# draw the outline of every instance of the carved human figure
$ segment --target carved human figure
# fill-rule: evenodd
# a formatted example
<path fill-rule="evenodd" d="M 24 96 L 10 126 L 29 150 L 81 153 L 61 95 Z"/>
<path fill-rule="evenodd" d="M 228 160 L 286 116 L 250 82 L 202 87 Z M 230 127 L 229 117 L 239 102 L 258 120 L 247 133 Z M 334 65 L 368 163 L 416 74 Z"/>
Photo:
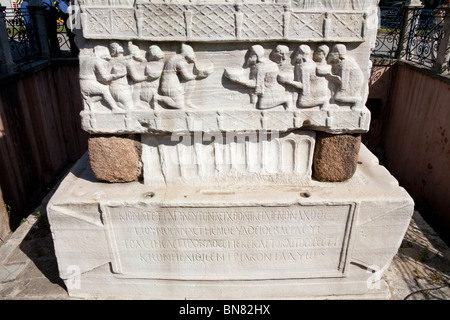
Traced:
<path fill-rule="evenodd" d="M 147 106 L 151 104 L 153 99 L 153 106 L 157 100 L 164 100 L 164 97 L 160 98 L 157 92 L 159 83 L 157 80 L 161 77 L 162 72 L 164 64 L 164 54 L 162 50 L 156 45 L 151 45 L 148 49 L 147 53 L 148 57 L 144 67 L 144 75 L 148 78 L 141 83 L 140 101 L 144 103 Z"/>
<path fill-rule="evenodd" d="M 194 108 L 190 100 L 190 97 L 195 87 L 195 80 L 203 79 L 209 76 L 212 71 L 211 69 L 205 70 L 200 70 L 195 67 L 196 60 L 193 48 L 189 45 L 183 44 L 181 49 L 181 53 L 175 55 L 169 58 L 164 64 L 159 88 L 159 93 L 161 96 L 159 100 L 160 105 L 167 108 L 178 109 L 182 109 L 186 107 Z"/>
<path fill-rule="evenodd" d="M 361 107 L 362 99 L 362 91 L 364 83 L 364 76 L 357 62 L 352 57 L 347 54 L 347 50 L 344 44 L 336 44 L 329 53 L 328 60 L 332 66 L 332 73 L 327 78 L 335 83 L 337 88 L 335 89 L 334 96 L 334 101 L 346 104 L 350 104 L 353 108 L 357 108 Z"/>
<path fill-rule="evenodd" d="M 321 109 L 325 110 L 329 109 L 329 104 L 331 96 L 331 91 L 329 87 L 329 83 L 327 78 L 331 73 L 331 66 L 327 62 L 327 56 L 329 52 L 329 47 L 326 45 L 320 45 L 315 51 L 313 55 L 313 59 L 316 64 L 316 76 L 315 81 L 313 85 L 314 86 L 313 91 L 319 105 L 321 105 Z"/>
<path fill-rule="evenodd" d="M 299 96 L 298 101 L 298 107 L 303 108 L 313 107 L 321 104 L 321 101 L 319 101 L 315 91 L 317 86 L 316 65 L 311 56 L 311 48 L 307 45 L 300 45 L 297 50 L 296 57 L 296 64 L 295 75 L 294 79 L 302 84 L 302 89 Z"/>
<path fill-rule="evenodd" d="M 110 92 L 109 86 L 111 82 L 126 75 L 125 71 L 112 74 L 109 73 L 108 62 L 110 55 L 108 49 L 101 45 L 96 45 L 93 50 L 94 55 L 91 57 L 83 57 L 80 61 L 80 82 L 81 92 L 88 108 L 92 109 L 91 102 L 103 100 L 106 103 L 107 107 L 113 111 L 120 111 L 120 109 Z"/>
<path fill-rule="evenodd" d="M 283 83 L 292 87 L 296 89 L 300 90 L 297 102 L 298 107 L 310 107 L 318 105 L 315 100 L 314 97 L 312 84 L 315 78 L 316 66 L 314 62 L 311 57 L 311 48 L 307 45 L 300 45 L 296 51 L 293 62 L 295 66 L 294 71 L 294 80 L 289 80 L 285 78 L 282 81 Z"/>
<path fill-rule="evenodd" d="M 249 49 L 248 56 L 245 65 L 249 70 L 248 78 L 245 78 L 244 74 L 243 69 L 231 68 L 225 68 L 224 72 L 224 76 L 228 79 L 235 83 L 250 89 L 250 102 L 253 107 L 257 107 L 258 97 L 255 92 L 256 88 L 256 72 L 257 56 L 253 49 Z"/>
<path fill-rule="evenodd" d="M 267 109 L 276 107 L 282 105 L 289 107 L 290 103 L 289 95 L 286 92 L 285 87 L 278 82 L 279 68 L 276 63 L 264 57 L 264 48 L 260 45 L 255 45 L 250 48 L 247 61 L 247 65 L 250 69 L 250 73 L 249 80 L 245 80 L 236 75 L 232 70 L 226 69 L 224 75 L 229 79 L 236 83 L 243 85 L 254 90 L 251 96 L 251 102 L 259 109 Z"/>
<path fill-rule="evenodd" d="M 289 62 L 289 47 L 285 45 L 277 45 L 275 49 L 272 52 L 270 56 L 271 60 L 278 64 L 279 72 L 277 79 L 279 83 L 285 87 L 286 93 L 289 97 L 288 104 L 288 109 L 292 105 L 293 97 L 293 92 L 290 91 L 291 87 L 288 86 L 289 81 L 293 81 L 293 70 L 292 66 Z"/>
<path fill-rule="evenodd" d="M 128 72 L 127 68 L 129 57 L 124 57 L 124 50 L 121 44 L 117 42 L 112 42 L 110 45 L 111 57 L 113 58 L 110 60 L 111 68 L 111 73 L 115 75 L 124 75 L 121 77 L 117 76 L 116 79 L 111 82 L 110 87 L 110 92 L 114 99 L 120 107 L 126 110 L 134 109 L 133 97 L 131 87 L 128 82 L 128 78 L 127 76 Z"/>
<path fill-rule="evenodd" d="M 124 61 L 129 79 L 132 87 L 132 91 L 133 103 L 134 107 L 147 107 L 149 106 L 141 102 L 141 94 L 144 89 L 144 82 L 149 78 L 145 75 L 146 61 L 145 55 L 136 44 L 135 45 L 130 41 L 128 44 L 128 50 L 131 56 L 127 58 Z"/>
<path fill-rule="evenodd" d="M 319 47 L 319 48 L 315 54 L 315 60 L 312 59 L 311 54 L 311 48 L 307 45 L 303 44 L 297 48 L 293 61 L 295 65 L 294 72 L 294 79 L 292 80 L 287 77 L 280 77 L 280 82 L 299 91 L 298 95 L 297 104 L 298 108 L 308 108 L 318 106 L 326 109 L 329 103 L 330 97 L 328 82 L 324 75 L 331 73 L 330 72 L 331 67 L 327 65 L 325 59 L 328 47 L 324 46 Z M 318 61 L 318 64 L 314 61 Z"/>

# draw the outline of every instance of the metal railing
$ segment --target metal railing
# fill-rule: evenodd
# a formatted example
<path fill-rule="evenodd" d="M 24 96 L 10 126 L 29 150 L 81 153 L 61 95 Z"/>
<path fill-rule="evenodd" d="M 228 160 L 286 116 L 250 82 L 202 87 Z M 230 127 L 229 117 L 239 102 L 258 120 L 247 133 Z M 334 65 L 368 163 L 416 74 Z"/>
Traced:
<path fill-rule="evenodd" d="M 428 68 L 434 69 L 440 73 L 448 72 L 448 55 L 449 35 L 449 26 L 450 22 L 449 9 L 425 9 L 421 6 L 413 7 L 400 7 L 380 8 L 380 12 L 379 27 L 375 47 L 372 53 L 372 58 L 381 58 L 396 59 L 413 62 Z M 439 54 L 445 56 L 439 58 Z"/>
<path fill-rule="evenodd" d="M 55 8 L 48 10 L 43 6 L 35 6 L 33 7 L 29 5 L 26 9 L 18 9 L 0 7 L 0 72 L 7 73 L 13 72 L 35 61 L 57 57 L 68 57 L 77 56 L 78 52 L 74 40 L 74 34 L 70 32 L 66 26 L 66 22 L 68 15 Z"/>
<path fill-rule="evenodd" d="M 399 47 L 399 42 L 402 29 L 403 19 L 403 11 L 401 7 L 380 7 L 379 10 L 380 15 L 379 18 L 380 23 L 375 44 L 375 48 L 372 53 L 372 57 L 387 58 L 397 58 L 397 54 Z"/>
<path fill-rule="evenodd" d="M 23 12 L 19 9 L 8 8 L 5 11 L 3 18 L 5 22 L 7 34 L 12 56 L 14 62 L 18 64 L 23 63 L 27 63 L 39 59 L 39 49 L 36 40 L 32 22 L 30 17 L 28 11 Z"/>
<path fill-rule="evenodd" d="M 411 28 L 408 37 L 405 60 L 414 62 L 432 68 L 436 60 L 440 43 L 444 36 L 444 22 L 447 18 L 445 11 L 415 8 L 412 15 Z"/>

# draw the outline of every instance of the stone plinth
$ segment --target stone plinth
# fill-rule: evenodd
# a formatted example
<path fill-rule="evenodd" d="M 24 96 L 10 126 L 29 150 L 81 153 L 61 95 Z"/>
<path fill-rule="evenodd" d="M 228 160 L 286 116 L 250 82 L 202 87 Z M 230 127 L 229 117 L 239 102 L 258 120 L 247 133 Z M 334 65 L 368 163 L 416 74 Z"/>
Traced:
<path fill-rule="evenodd" d="M 350 180 L 340 183 L 323 183 L 312 180 L 309 186 L 290 185 L 276 186 L 237 186 L 226 188 L 209 185 L 187 186 L 166 186 L 143 185 L 137 182 L 122 184 L 103 184 L 95 180 L 86 157 L 81 159 L 62 183 L 48 207 L 48 213 L 53 233 L 60 274 L 67 286 L 71 296 L 90 298 L 101 297 L 167 299 L 257 299 L 317 297 L 374 294 L 386 298 L 388 293 L 383 290 L 373 290 L 379 283 L 374 281 L 389 265 L 401 242 L 413 211 L 413 203 L 406 193 L 366 148 L 362 146 L 357 171 Z"/>

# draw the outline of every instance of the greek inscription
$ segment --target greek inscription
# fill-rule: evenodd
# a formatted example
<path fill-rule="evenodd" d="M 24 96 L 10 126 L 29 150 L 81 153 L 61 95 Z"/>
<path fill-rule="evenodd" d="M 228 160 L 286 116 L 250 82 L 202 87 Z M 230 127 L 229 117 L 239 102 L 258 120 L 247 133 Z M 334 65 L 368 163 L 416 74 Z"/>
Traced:
<path fill-rule="evenodd" d="M 240 249 L 274 249 L 297 248 L 329 248 L 338 246 L 338 239 L 333 237 L 310 237 L 306 238 L 269 239 L 246 240 L 242 239 L 186 239 L 166 240 L 144 239 L 123 239 L 124 248 L 128 250 L 155 249 Z"/>
<path fill-rule="evenodd" d="M 246 212 L 238 211 L 231 208 L 200 208 L 195 210 L 183 209 L 184 210 L 168 208 L 158 209 L 150 211 L 144 211 L 126 210 L 119 213 L 119 220 L 124 222 L 128 221 L 155 222 L 173 221 L 212 222 L 235 222 L 244 221 L 248 222 L 255 221 L 302 221 L 323 220 L 327 220 L 327 211 L 316 209 L 309 210 L 292 208 L 286 207 L 287 208 L 260 209 L 250 210 Z"/>
<path fill-rule="evenodd" d="M 165 262 L 242 262 L 252 262 L 275 261 L 294 261 L 311 260 L 311 259 L 324 257 L 325 253 L 321 251 L 308 251 L 304 252 L 297 251 L 293 252 L 266 252 L 250 253 L 246 252 L 240 253 L 167 253 L 143 253 L 139 254 L 140 262 L 144 263 Z"/>
<path fill-rule="evenodd" d="M 273 225 L 262 225 L 258 226 L 224 226 L 202 227 L 171 227 L 149 226 L 140 226 L 134 228 L 134 234 L 137 236 L 165 236 L 169 235 L 174 236 L 229 236 L 254 235 L 285 235 L 308 234 L 316 234 L 320 233 L 321 225 L 289 225 L 285 226 Z"/>
<path fill-rule="evenodd" d="M 294 274 L 298 274 L 304 277 L 310 273 L 314 275 L 335 276 L 342 273 L 339 268 L 343 250 L 343 243 L 347 243 L 347 222 L 352 207 L 348 205 L 297 206 L 282 207 L 241 207 L 225 208 L 217 207 L 183 208 L 140 206 L 116 208 L 108 208 L 106 217 L 107 227 L 114 232 L 107 233 L 115 245 L 111 247 L 112 253 L 115 257 L 113 266 L 118 272 L 130 277 L 163 277 L 177 279 L 183 273 L 182 279 L 238 279 L 246 272 L 251 270 L 251 277 L 260 279 L 279 277 L 284 267 L 291 266 Z M 265 263 L 270 274 L 257 268 L 261 263 Z"/>

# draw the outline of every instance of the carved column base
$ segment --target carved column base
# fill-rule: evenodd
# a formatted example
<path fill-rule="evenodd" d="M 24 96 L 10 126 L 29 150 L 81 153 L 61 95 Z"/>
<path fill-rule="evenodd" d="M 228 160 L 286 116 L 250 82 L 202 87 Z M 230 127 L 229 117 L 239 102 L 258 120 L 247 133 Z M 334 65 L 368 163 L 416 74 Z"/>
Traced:
<path fill-rule="evenodd" d="M 361 141 L 361 134 L 331 134 L 322 132 L 318 132 L 316 138 L 316 143 L 313 161 L 313 177 L 319 181 L 324 182 L 340 182 L 350 179 L 355 173 L 357 166 L 357 162 Z"/>
<path fill-rule="evenodd" d="M 129 182 L 138 180 L 141 176 L 142 171 L 141 156 L 141 147 L 139 135 L 125 135 L 121 136 L 105 135 L 96 135 L 90 137 L 88 143 L 89 163 L 96 179 L 107 182 Z"/>

